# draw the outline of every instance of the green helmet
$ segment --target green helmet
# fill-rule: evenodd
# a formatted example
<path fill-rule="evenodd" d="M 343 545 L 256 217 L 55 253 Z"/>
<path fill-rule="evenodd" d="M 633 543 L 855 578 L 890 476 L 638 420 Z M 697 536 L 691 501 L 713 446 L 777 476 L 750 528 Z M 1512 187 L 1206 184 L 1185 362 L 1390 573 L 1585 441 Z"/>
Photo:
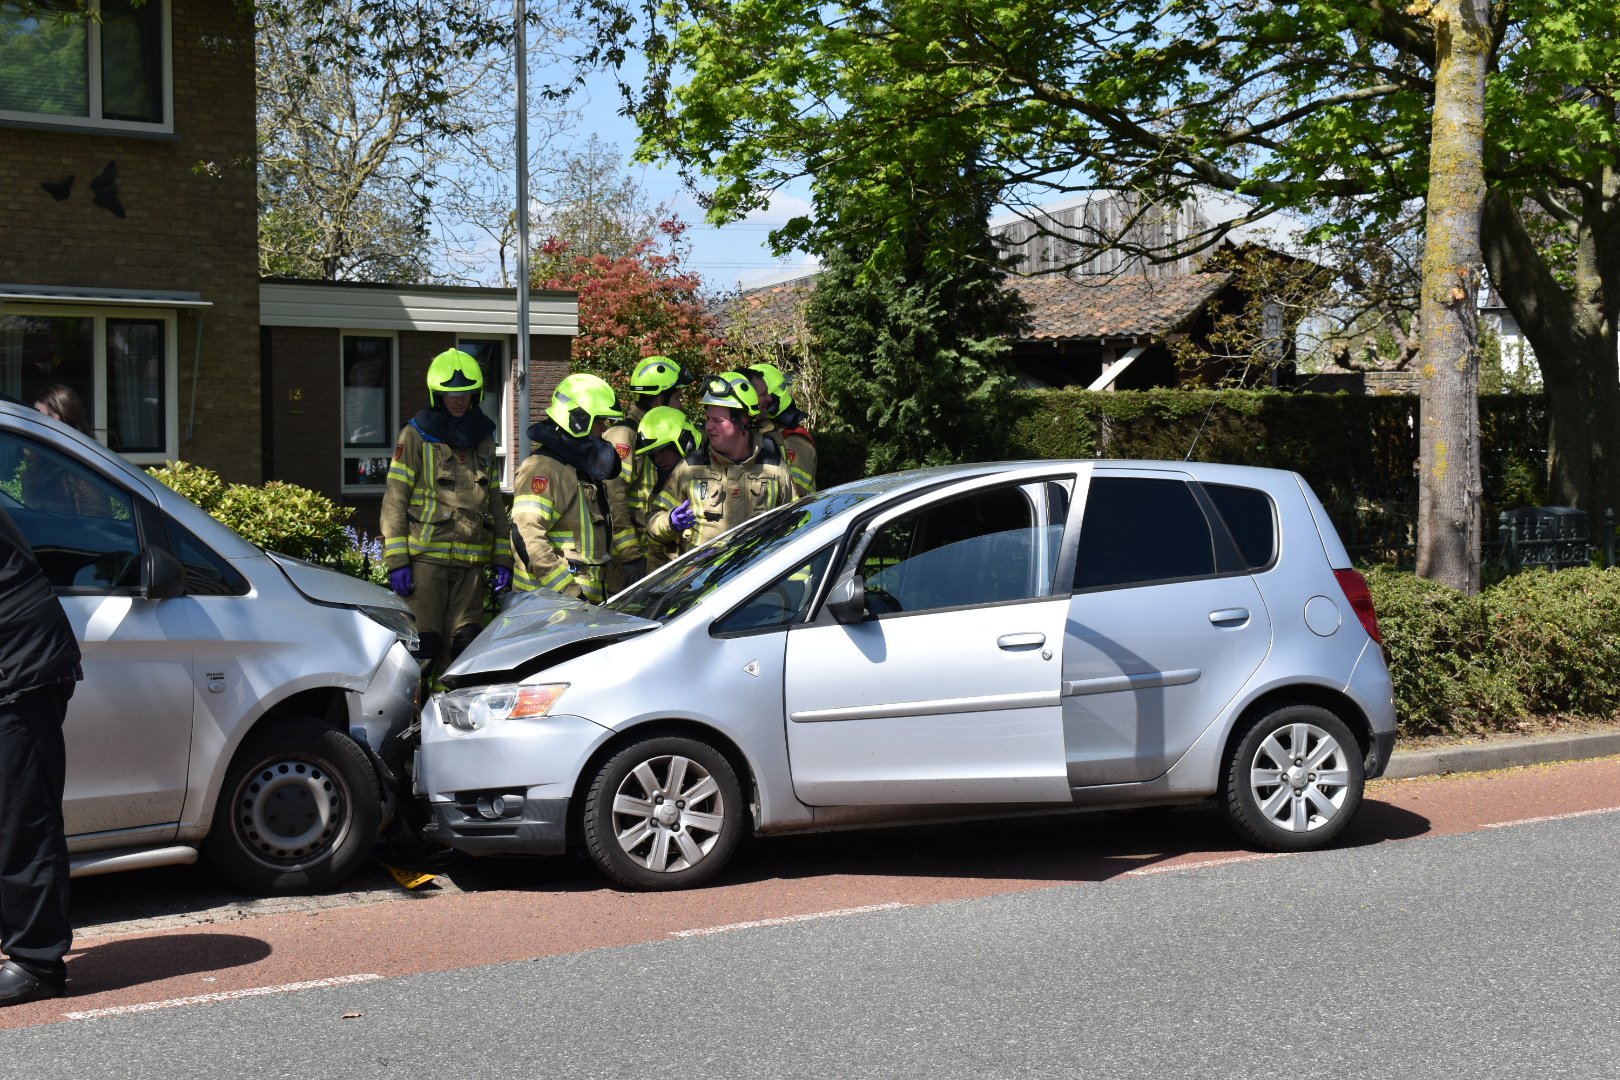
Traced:
<path fill-rule="evenodd" d="M 663 355 L 652 355 L 641 360 L 633 370 L 630 381 L 630 391 L 642 396 L 655 396 L 677 387 L 688 385 L 693 381 L 691 374 L 679 363 Z"/>
<path fill-rule="evenodd" d="M 665 445 L 673 446 L 683 458 L 694 452 L 701 441 L 701 434 L 684 412 L 669 406 L 658 406 L 647 411 L 638 426 L 637 454 L 646 454 Z"/>
<path fill-rule="evenodd" d="M 475 403 L 482 399 L 483 373 L 477 361 L 469 354 L 458 349 L 452 348 L 441 353 L 433 359 L 429 367 L 426 380 L 429 393 L 430 407 L 439 405 L 438 395 L 445 393 L 471 393 Z"/>
<path fill-rule="evenodd" d="M 770 363 L 761 362 L 748 366 L 744 371 L 758 374 L 764 383 L 767 392 L 775 398 L 776 406 L 771 416 L 778 416 L 793 406 L 793 400 L 789 388 L 789 381 L 781 369 Z"/>
<path fill-rule="evenodd" d="M 577 438 L 591 434 L 596 421 L 601 418 L 615 419 L 624 416 L 618 406 L 616 394 L 608 383 L 599 377 L 588 373 L 575 373 L 563 378 L 554 391 L 545 414 L 567 433 Z"/>

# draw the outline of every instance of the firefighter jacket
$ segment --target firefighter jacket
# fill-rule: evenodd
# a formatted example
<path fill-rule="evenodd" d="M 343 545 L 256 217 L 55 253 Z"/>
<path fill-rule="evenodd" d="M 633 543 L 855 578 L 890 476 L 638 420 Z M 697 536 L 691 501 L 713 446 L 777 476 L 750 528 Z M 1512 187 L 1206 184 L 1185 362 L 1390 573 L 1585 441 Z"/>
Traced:
<path fill-rule="evenodd" d="M 432 435 L 433 425 L 421 423 L 425 410 L 401 431 L 388 473 L 380 520 L 385 565 L 390 572 L 417 560 L 454 565 L 511 565 L 506 509 L 500 488 L 495 444 L 488 434 L 469 447 L 457 447 Z"/>
<path fill-rule="evenodd" d="M 605 600 L 604 568 L 610 558 L 609 541 L 611 526 L 604 481 L 618 472 L 618 458 L 609 445 L 595 435 L 575 440 L 546 419 L 529 432 L 541 444 L 522 464 L 515 484 L 512 517 L 513 543 L 517 553 L 514 587 L 519 590 L 549 589 L 597 603 Z"/>
<path fill-rule="evenodd" d="M 802 497 L 816 491 L 817 450 L 812 434 L 803 426 L 805 417 L 802 411 L 795 407 L 783 411 L 777 418 L 761 421 L 761 433 L 769 435 L 781 445 L 785 461 L 791 474 L 796 495 Z"/>
<path fill-rule="evenodd" d="M 655 497 L 648 519 L 648 534 L 654 541 L 667 544 L 678 537 L 670 522 L 670 511 L 689 498 L 696 518 L 695 526 L 679 538 L 679 549 L 684 552 L 772 508 L 795 499 L 792 479 L 773 438 L 751 435 L 751 451 L 744 460 L 733 462 L 709 446 L 702 447 L 677 465 L 668 482 Z"/>
<path fill-rule="evenodd" d="M 645 526 L 650 497 L 657 478 L 653 467 L 646 457 L 635 453 L 638 437 L 638 425 L 645 412 L 637 403 L 626 405 L 624 420 L 609 428 L 602 437 L 614 450 L 620 461 L 620 475 L 604 482 L 613 531 L 609 541 L 610 554 L 622 564 L 644 558 L 646 545 Z"/>

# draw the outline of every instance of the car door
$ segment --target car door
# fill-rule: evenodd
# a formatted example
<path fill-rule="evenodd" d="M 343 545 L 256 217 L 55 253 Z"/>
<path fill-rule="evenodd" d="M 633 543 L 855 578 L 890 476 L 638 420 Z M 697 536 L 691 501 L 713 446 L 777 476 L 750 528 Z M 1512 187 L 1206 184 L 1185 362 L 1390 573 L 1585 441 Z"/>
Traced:
<path fill-rule="evenodd" d="M 952 804 L 1067 801 L 1058 658 L 1068 606 L 1067 587 L 1054 595 L 1052 584 L 1068 491 L 1066 483 L 980 481 L 928 495 L 877 517 L 852 542 L 843 577 L 856 571 L 864 588 L 864 614 L 842 623 L 827 613 L 788 632 L 784 674 L 787 737 L 794 792 L 810 805 Z"/>
<path fill-rule="evenodd" d="M 1097 470 L 1086 488 L 1063 651 L 1063 722 L 1069 778 L 1075 787 L 1149 780 L 1163 774 L 1219 715 L 1263 661 L 1271 645 L 1271 623 L 1257 587 L 1214 508 L 1187 475 L 1172 471 Z"/>
<path fill-rule="evenodd" d="M 78 459 L 69 448 L 0 431 L 0 487 L 9 476 L 16 503 L 7 507 L 28 540 L 68 616 L 81 649 L 84 674 L 69 705 L 64 726 L 67 768 L 63 810 L 68 836 L 156 826 L 171 828 L 178 821 L 186 788 L 194 700 L 190 616 L 184 603 L 142 598 L 139 587 L 142 548 L 163 531 L 158 510 L 143 499 Z"/>

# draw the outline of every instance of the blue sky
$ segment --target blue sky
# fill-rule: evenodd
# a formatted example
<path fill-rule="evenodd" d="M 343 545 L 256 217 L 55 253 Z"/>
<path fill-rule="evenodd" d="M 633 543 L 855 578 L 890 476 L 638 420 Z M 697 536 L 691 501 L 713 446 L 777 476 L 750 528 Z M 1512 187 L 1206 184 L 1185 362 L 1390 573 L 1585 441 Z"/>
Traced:
<path fill-rule="evenodd" d="M 809 209 L 807 183 L 777 196 L 766 210 L 750 215 L 746 220 L 721 227 L 706 224 L 701 210 L 673 168 L 658 168 L 629 161 L 637 137 L 633 122 L 617 114 L 618 95 L 605 78 L 592 88 L 591 100 L 583 104 L 583 118 L 576 141 L 583 143 L 593 131 L 604 141 L 615 145 L 624 161 L 626 174 L 638 181 L 651 204 L 667 203 L 688 226 L 691 248 L 688 265 L 719 292 L 803 275 L 815 262 L 801 253 L 787 259 L 778 259 L 771 255 L 767 240 L 769 231 Z"/>

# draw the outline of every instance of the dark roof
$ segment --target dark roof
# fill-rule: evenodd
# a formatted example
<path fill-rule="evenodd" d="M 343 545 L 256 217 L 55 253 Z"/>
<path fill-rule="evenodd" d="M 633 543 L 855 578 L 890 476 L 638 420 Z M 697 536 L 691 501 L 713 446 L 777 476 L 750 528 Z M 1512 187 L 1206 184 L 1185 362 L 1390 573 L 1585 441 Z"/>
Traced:
<path fill-rule="evenodd" d="M 1228 273 L 1198 273 L 1165 277 L 1089 280 L 1053 275 L 1014 279 L 1011 283 L 1030 307 L 1031 328 L 1022 340 L 1098 339 L 1103 338 L 1160 338 L 1183 329 L 1203 307 L 1231 283 L 1233 276 Z"/>
<path fill-rule="evenodd" d="M 774 338 L 778 343 L 789 346 L 796 345 L 800 309 L 815 288 L 816 276 L 812 274 L 782 282 L 745 291 L 723 300 L 715 313 L 724 331 L 739 321 Z"/>
<path fill-rule="evenodd" d="M 1028 302 L 1031 329 L 1021 340 L 1159 339 L 1184 329 L 1212 299 L 1233 282 L 1232 273 L 1195 273 L 1151 278 L 1076 279 L 1057 274 L 1007 280 Z M 719 318 L 724 327 L 740 321 L 774 335 L 780 343 L 793 346 L 799 306 L 816 284 L 812 275 L 740 293 L 724 302 Z"/>

